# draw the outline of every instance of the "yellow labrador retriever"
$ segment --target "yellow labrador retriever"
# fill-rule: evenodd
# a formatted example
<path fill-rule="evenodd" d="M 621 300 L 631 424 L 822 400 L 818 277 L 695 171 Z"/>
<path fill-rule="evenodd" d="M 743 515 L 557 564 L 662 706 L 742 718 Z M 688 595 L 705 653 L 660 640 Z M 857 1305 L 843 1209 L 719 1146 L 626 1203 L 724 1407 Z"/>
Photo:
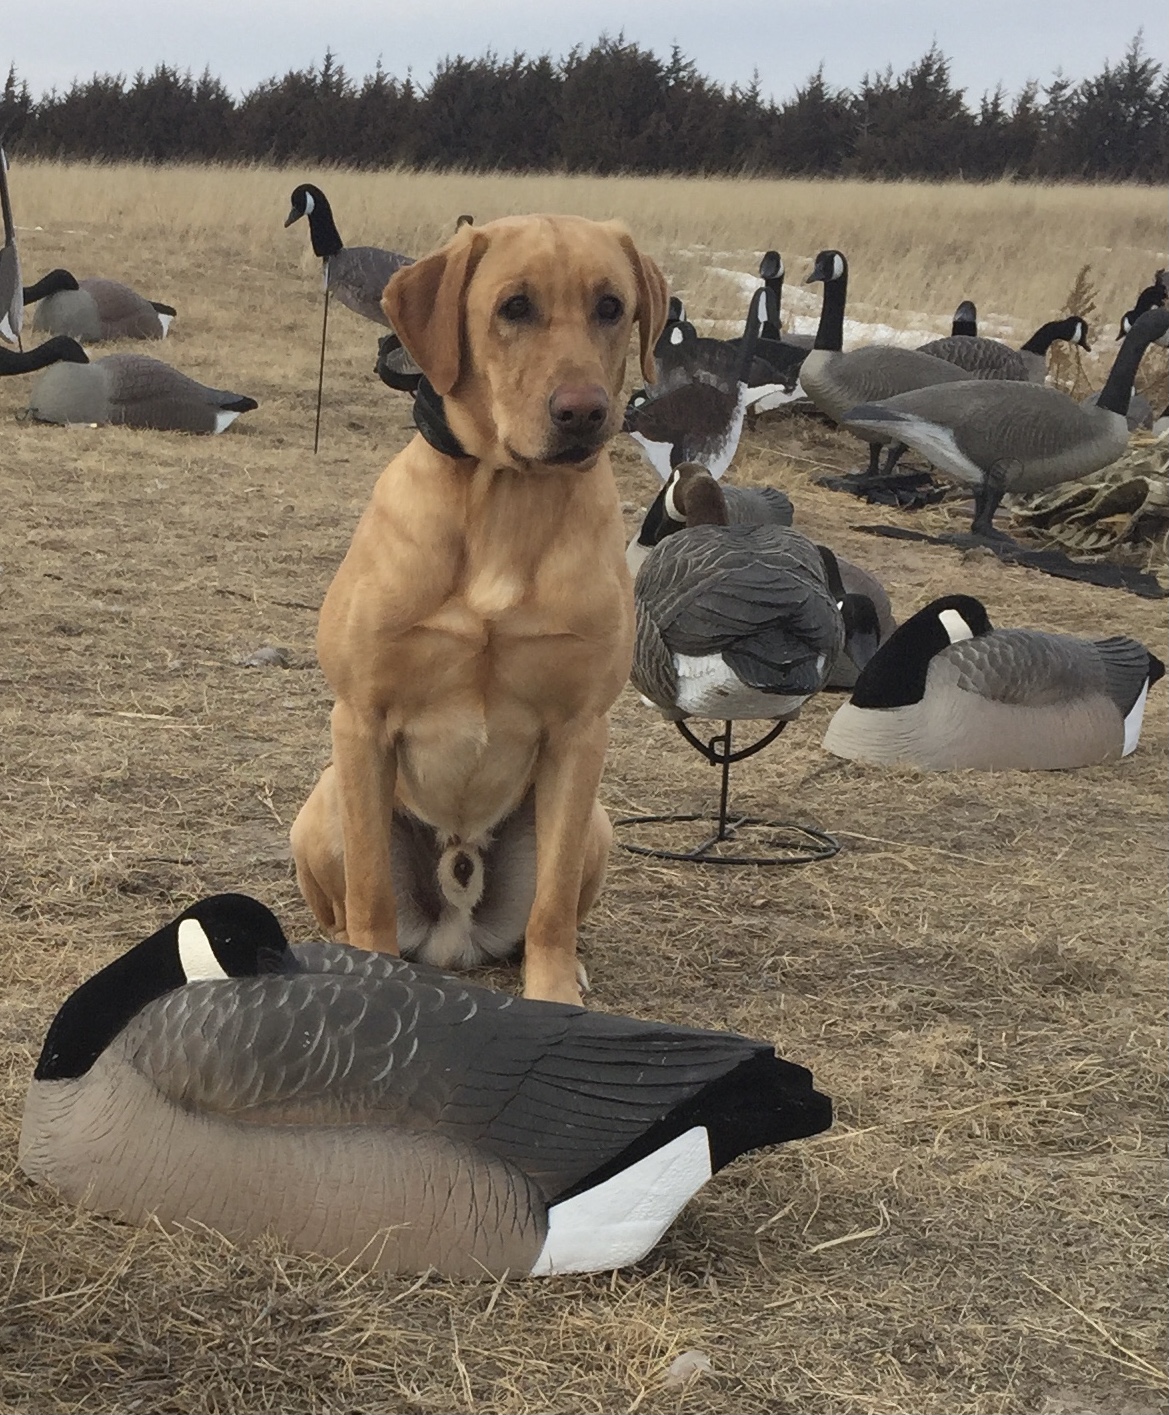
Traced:
<path fill-rule="evenodd" d="M 576 931 L 603 880 L 611 829 L 597 796 L 608 732 L 608 711 L 629 674 L 634 615 L 619 502 L 606 444 L 621 426 L 625 364 L 632 327 L 638 325 L 642 373 L 653 379 L 652 348 L 665 323 L 665 279 L 621 225 L 570 217 L 532 216 L 462 227 L 444 247 L 395 274 L 385 290 L 382 309 L 425 376 L 414 409 L 420 433 L 384 470 L 321 609 L 318 657 L 337 699 L 331 716 L 333 759 L 294 823 L 292 843 L 301 889 L 325 930 L 365 949 L 399 952 L 399 920 L 391 856 L 402 819 L 432 827 L 443 905 L 467 921 L 484 888 L 483 857 L 500 831 L 534 811 L 535 875 L 524 934 L 526 997 L 579 1003 Z M 426 958 L 441 965 L 471 961 L 448 932 Z"/>

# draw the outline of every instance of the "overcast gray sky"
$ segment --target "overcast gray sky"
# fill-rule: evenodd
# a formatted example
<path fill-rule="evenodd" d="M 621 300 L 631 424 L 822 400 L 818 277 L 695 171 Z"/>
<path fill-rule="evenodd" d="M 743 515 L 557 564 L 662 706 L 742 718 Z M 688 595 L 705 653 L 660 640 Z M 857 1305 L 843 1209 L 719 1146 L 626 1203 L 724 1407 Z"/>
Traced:
<path fill-rule="evenodd" d="M 164 62 L 199 72 L 206 66 L 238 94 L 265 78 L 320 61 L 327 47 L 357 77 L 372 70 L 379 56 L 389 73 L 427 81 L 437 61 L 448 55 L 565 53 L 575 44 L 590 44 L 601 32 L 618 33 L 664 55 L 676 41 L 705 74 L 723 83 L 746 83 L 757 67 L 766 93 L 783 99 L 822 62 L 830 84 L 853 87 L 867 70 L 907 67 L 935 39 L 952 61 L 954 81 L 974 99 L 1000 81 L 1013 93 L 1029 78 L 1047 80 L 1058 67 L 1075 79 L 1098 72 L 1104 61 L 1118 59 L 1139 27 L 1144 29 L 1146 46 L 1158 59 L 1166 54 L 1169 11 L 1164 0 L 795 0 L 604 0 L 573 4 L 556 0 L 271 0 L 34 0 L 6 5 L 0 29 L 0 63 L 12 63 L 36 94 L 97 72 L 132 72 Z"/>

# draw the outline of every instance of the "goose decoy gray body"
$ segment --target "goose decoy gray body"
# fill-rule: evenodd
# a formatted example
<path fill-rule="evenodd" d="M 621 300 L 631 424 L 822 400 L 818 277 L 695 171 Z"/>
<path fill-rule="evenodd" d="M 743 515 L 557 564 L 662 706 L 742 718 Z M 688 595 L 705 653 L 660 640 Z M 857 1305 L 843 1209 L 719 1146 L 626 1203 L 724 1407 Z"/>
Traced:
<path fill-rule="evenodd" d="M 967 375 L 955 365 L 927 353 L 893 346 L 870 345 L 843 352 L 843 325 L 849 267 L 843 253 L 832 249 L 819 252 L 805 283 L 822 280 L 825 286 L 820 320 L 814 344 L 800 369 L 800 383 L 809 400 L 832 420 L 840 423 L 847 412 L 859 402 L 873 402 L 910 389 L 966 379 Z M 895 440 L 880 430 L 849 428 L 870 445 L 867 477 L 877 476 L 881 445 Z M 891 456 L 885 470 L 890 471 L 897 457 Z"/>
<path fill-rule="evenodd" d="M 670 477 L 648 509 L 638 532 L 627 548 L 626 559 L 631 573 L 635 575 L 651 549 L 666 537 L 684 528 L 688 522 L 673 494 L 680 482 L 694 475 L 708 474 L 708 469 L 694 463 L 683 463 L 672 470 Z M 775 487 L 743 487 L 724 485 L 722 489 L 729 525 L 770 525 L 791 526 L 795 509 L 786 493 Z"/>
<path fill-rule="evenodd" d="M 1144 395 L 1136 392 L 1135 387 L 1131 394 L 1125 417 L 1130 432 L 1153 427 L 1154 417 L 1152 405 Z M 1097 405 L 1101 390 L 1097 390 L 1080 400 L 1082 407 L 1093 407 Z"/>
<path fill-rule="evenodd" d="M 211 434 L 222 432 L 241 414 L 259 406 L 253 398 L 204 386 L 162 361 L 136 354 L 112 354 L 93 362 L 79 360 L 69 355 L 57 355 L 70 361 L 56 362 L 44 372 L 30 391 L 29 414 L 37 421 L 60 424 L 119 425 L 133 428 Z"/>
<path fill-rule="evenodd" d="M 666 369 L 663 392 L 651 395 L 643 389 L 630 398 L 623 429 L 632 436 L 663 482 L 669 478 L 672 468 L 684 462 L 700 463 L 718 478 L 729 468 L 739 442 L 748 400 L 748 379 L 753 363 L 764 291 L 759 288 L 752 298 L 743 341 L 706 341 L 716 348 L 707 351 L 699 364 L 686 362 L 688 355 L 678 354 L 678 362 L 686 369 L 685 375 Z"/>
<path fill-rule="evenodd" d="M 23 324 L 22 277 L 7 177 L 8 168 L 6 154 L 0 144 L 0 215 L 3 227 L 3 244 L 0 248 L 0 338 L 18 344 Z"/>
<path fill-rule="evenodd" d="M 883 431 L 888 439 L 910 445 L 939 471 L 972 489 L 976 506 L 971 531 L 985 538 L 1010 539 L 993 527 L 993 516 L 1005 492 L 1030 492 L 1089 475 L 1116 460 L 1127 449 L 1129 430 L 1126 418 L 1137 368 L 1149 343 L 1169 341 L 1169 309 L 1152 309 L 1138 318 L 1122 346 L 1094 406 L 1083 407 L 1060 390 L 1031 383 L 971 380 L 922 388 L 850 409 L 842 424 L 864 436 Z"/>
<path fill-rule="evenodd" d="M 976 304 L 969 300 L 962 300 L 956 308 L 952 318 L 951 337 L 976 337 L 978 333 Z"/>
<path fill-rule="evenodd" d="M 966 335 L 960 335 L 926 342 L 918 350 L 945 360 L 966 371 L 969 376 L 990 379 L 1023 380 L 1045 383 L 1047 371 L 1046 354 L 1052 344 L 1061 339 L 1089 351 L 1087 322 L 1080 316 L 1070 316 L 1041 325 L 1020 349 L 1016 350 L 998 340 Z"/>
<path fill-rule="evenodd" d="M 749 719 L 790 720 L 825 684 L 831 666 L 843 649 L 853 627 L 858 645 L 866 635 L 876 647 L 874 606 L 846 595 L 843 606 L 830 588 L 823 550 L 794 530 L 776 525 L 729 525 L 721 486 L 702 468 L 678 479 L 672 494 L 686 518 L 686 528 L 666 537 L 646 556 L 634 583 L 636 631 L 631 681 L 645 699 L 673 721 L 695 716 L 724 720 Z"/>
<path fill-rule="evenodd" d="M 0 348 L 0 376 L 17 375 L 36 371 L 59 362 L 88 363 L 88 357 L 81 345 L 74 340 L 65 336 L 57 336 L 27 350 L 17 351 Z"/>
<path fill-rule="evenodd" d="M 172 306 L 148 300 L 123 283 L 101 278 L 87 278 L 79 281 L 67 270 L 58 268 L 50 272 L 33 285 L 23 287 L 24 304 L 36 304 L 32 328 L 40 332 L 66 336 L 88 343 L 125 339 L 157 340 L 165 337 L 176 311 Z"/>
<path fill-rule="evenodd" d="M 831 1125 L 831 1102 L 813 1089 L 811 1073 L 776 1056 L 771 1046 L 734 1035 L 652 1023 L 496 993 L 396 957 L 324 943 L 289 947 L 274 915 L 246 895 L 224 895 L 201 901 L 80 986 L 59 1010 L 48 1031 L 26 1098 L 18 1155 L 23 1172 L 74 1202 L 133 1223 L 204 1226 L 241 1242 L 272 1232 L 298 1250 L 399 1273 L 433 1270 L 450 1278 L 591 1271 L 618 1267 L 642 1257 L 711 1174 L 748 1150 L 817 1133 Z"/>
<path fill-rule="evenodd" d="M 284 224 L 286 228 L 302 217 L 307 217 L 313 252 L 323 261 L 325 287 L 344 305 L 356 314 L 389 328 L 389 322 L 381 308 L 382 295 L 391 276 L 399 269 L 413 263 L 413 258 L 394 252 L 370 246 L 345 246 L 338 231 L 329 202 L 319 187 L 311 184 L 300 184 L 291 194 L 291 208 Z"/>
<path fill-rule="evenodd" d="M 1149 687 L 1164 675 L 1164 664 L 1139 643 L 1122 635 L 1095 641 L 1034 630 L 993 628 L 983 604 L 970 596 L 954 595 L 935 600 L 899 627 L 861 672 L 851 697 L 831 719 L 823 743 L 828 751 L 843 758 L 883 764 L 911 764 L 924 769 L 1032 770 L 1076 768 L 1119 759 L 1136 749 Z"/>

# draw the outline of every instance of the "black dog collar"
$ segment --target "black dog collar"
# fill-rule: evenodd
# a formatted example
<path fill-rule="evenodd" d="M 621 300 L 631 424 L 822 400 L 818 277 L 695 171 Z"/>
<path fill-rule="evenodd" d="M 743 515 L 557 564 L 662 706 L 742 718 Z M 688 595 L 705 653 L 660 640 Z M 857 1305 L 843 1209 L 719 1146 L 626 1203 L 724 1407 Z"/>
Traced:
<path fill-rule="evenodd" d="M 470 457 L 451 430 L 446 418 L 442 399 L 436 392 L 428 379 L 422 377 L 415 392 L 413 414 L 415 424 L 424 439 L 440 454 L 455 459 L 466 459 Z"/>

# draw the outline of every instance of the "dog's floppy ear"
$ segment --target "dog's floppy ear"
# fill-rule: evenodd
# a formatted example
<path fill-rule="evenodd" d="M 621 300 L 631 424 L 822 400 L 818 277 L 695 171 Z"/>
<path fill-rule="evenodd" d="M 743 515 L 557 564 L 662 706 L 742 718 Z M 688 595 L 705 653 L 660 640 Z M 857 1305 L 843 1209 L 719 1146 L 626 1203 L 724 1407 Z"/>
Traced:
<path fill-rule="evenodd" d="M 618 238 L 629 260 L 636 280 L 638 301 L 635 317 L 639 325 L 640 362 L 643 378 L 651 384 L 656 380 L 653 349 L 664 328 L 668 311 L 668 287 L 664 276 L 657 264 L 638 250 L 630 234 L 623 228 L 618 228 Z"/>
<path fill-rule="evenodd" d="M 380 304 L 398 338 L 440 396 L 450 394 L 460 376 L 465 302 L 464 293 L 487 237 L 470 225 L 462 227 L 453 239 L 437 251 L 394 273 L 386 287 Z"/>

